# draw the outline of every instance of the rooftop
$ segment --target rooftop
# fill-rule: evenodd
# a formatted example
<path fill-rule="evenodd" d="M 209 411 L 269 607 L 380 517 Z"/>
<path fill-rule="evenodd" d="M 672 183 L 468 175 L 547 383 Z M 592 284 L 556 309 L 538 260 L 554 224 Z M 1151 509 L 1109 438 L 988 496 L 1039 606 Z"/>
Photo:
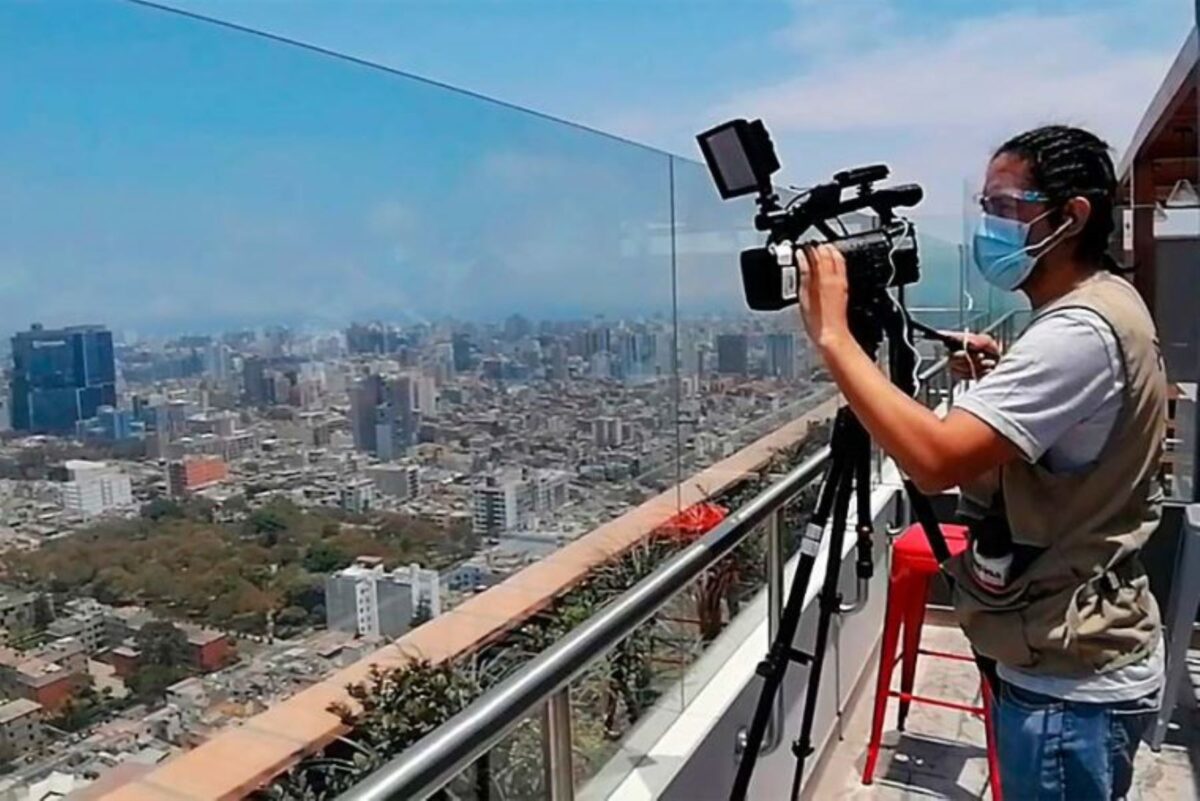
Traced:
<path fill-rule="evenodd" d="M 39 711 L 42 709 L 42 705 L 34 701 L 26 699 L 16 699 L 0 704 L 0 724 L 6 723 Z"/>

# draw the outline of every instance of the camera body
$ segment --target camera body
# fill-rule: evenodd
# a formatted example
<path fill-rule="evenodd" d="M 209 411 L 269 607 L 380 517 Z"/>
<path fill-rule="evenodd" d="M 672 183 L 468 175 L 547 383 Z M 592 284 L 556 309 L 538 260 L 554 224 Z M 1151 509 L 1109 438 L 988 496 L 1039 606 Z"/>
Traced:
<path fill-rule="evenodd" d="M 799 239 L 812 227 L 844 255 L 849 282 L 852 316 L 870 316 L 889 288 L 915 283 L 919 278 L 919 256 L 914 224 L 894 212 L 897 207 L 916 205 L 924 194 L 920 186 L 912 184 L 876 189 L 874 184 L 890 174 L 887 165 L 872 165 L 839 172 L 833 176 L 833 181 L 812 187 L 783 207 L 770 179 L 781 166 L 763 122 L 735 119 L 698 135 L 697 139 L 720 196 L 727 200 L 756 192 L 755 228 L 768 233 L 766 246 L 742 251 L 740 262 L 746 301 L 751 310 L 770 311 L 782 309 L 799 301 L 799 259 L 805 258 Z M 866 209 L 873 211 L 879 220 L 876 228 L 851 234 L 844 229 L 836 232 L 830 223 L 845 214 Z M 855 189 L 853 196 L 843 199 L 844 190 Z"/>

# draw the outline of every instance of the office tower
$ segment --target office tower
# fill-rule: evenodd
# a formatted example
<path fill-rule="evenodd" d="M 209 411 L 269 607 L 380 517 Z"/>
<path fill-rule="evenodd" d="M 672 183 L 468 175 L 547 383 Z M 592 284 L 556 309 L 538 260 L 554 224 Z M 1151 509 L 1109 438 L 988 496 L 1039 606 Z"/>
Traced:
<path fill-rule="evenodd" d="M 205 348 L 204 365 L 204 371 L 207 376 L 218 382 L 225 382 L 232 376 L 232 351 L 227 345 L 216 341 L 207 343 Z"/>
<path fill-rule="evenodd" d="M 117 467 L 101 462 L 81 460 L 67 460 L 65 466 L 69 479 L 63 484 L 62 491 L 63 505 L 66 510 L 88 518 L 116 509 L 130 506 L 133 502 L 130 478 L 119 471 Z"/>
<path fill-rule="evenodd" d="M 116 370 L 111 332 L 101 326 L 74 326 L 61 329 L 46 329 L 35 323 L 28 332 L 17 333 L 12 339 L 11 422 L 14 430 L 32 433 L 73 434 L 78 421 L 93 418 L 101 405 L 116 406 Z"/>
<path fill-rule="evenodd" d="M 452 338 L 452 343 L 453 366 L 456 373 L 470 372 L 474 365 L 474 347 L 467 333 L 455 333 Z"/>
<path fill-rule="evenodd" d="M 748 372 L 748 337 L 744 334 L 722 334 L 717 336 L 717 373 L 724 375 L 736 375 L 745 376 Z"/>
<path fill-rule="evenodd" d="M 373 373 L 359 379 L 350 392 L 350 418 L 356 449 L 373 454 L 386 462 L 399 458 L 416 442 L 420 417 L 416 407 L 417 376 L 405 374 L 386 378 Z"/>
<path fill-rule="evenodd" d="M 505 339 L 512 341 L 518 340 L 531 334 L 533 330 L 533 327 L 529 320 L 518 314 L 513 314 L 507 318 L 504 324 L 504 333 Z"/>
<path fill-rule="evenodd" d="M 795 335 L 790 333 L 773 333 L 766 336 L 767 353 L 766 372 L 771 376 L 790 380 L 796 378 L 796 348 Z"/>
<path fill-rule="evenodd" d="M 434 378 L 430 376 L 417 376 L 415 380 L 415 409 L 424 417 L 431 417 L 436 415 L 437 409 L 437 384 Z"/>
<path fill-rule="evenodd" d="M 595 444 L 599 447 L 620 447 L 624 442 L 621 419 L 614 417 L 607 416 L 597 418 L 592 421 L 593 436 Z"/>
<path fill-rule="evenodd" d="M 242 379 L 244 400 L 247 405 L 256 406 L 265 406 L 274 402 L 270 397 L 271 391 L 267 381 L 265 361 L 261 357 L 255 356 L 246 356 L 243 361 Z"/>
<path fill-rule="evenodd" d="M 349 391 L 350 403 L 350 422 L 355 448 L 360 451 L 371 453 L 376 452 L 376 410 L 382 395 L 382 378 L 376 374 L 369 374 L 358 379 Z"/>
<path fill-rule="evenodd" d="M 552 380 L 561 381 L 566 380 L 569 376 L 567 356 L 567 350 L 565 346 L 560 343 L 553 343 L 549 349 L 549 355 L 548 378 Z"/>
<path fill-rule="evenodd" d="M 411 626 L 414 615 L 421 609 L 434 618 L 441 612 L 438 571 L 423 569 L 416 563 L 387 573 L 378 557 L 360 557 L 355 564 L 326 576 L 325 587 L 327 629 L 352 633 L 368 639 L 394 639 L 404 634 Z"/>

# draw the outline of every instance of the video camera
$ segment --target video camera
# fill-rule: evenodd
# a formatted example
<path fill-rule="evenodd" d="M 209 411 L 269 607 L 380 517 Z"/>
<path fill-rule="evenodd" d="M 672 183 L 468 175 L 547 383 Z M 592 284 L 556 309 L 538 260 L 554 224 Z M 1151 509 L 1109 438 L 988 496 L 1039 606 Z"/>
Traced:
<path fill-rule="evenodd" d="M 919 277 L 919 258 L 914 224 L 895 213 L 895 208 L 913 206 L 922 200 L 923 190 L 915 183 L 875 190 L 874 184 L 890 175 L 887 165 L 877 164 L 835 173 L 832 182 L 819 184 L 798 195 L 784 207 L 771 181 L 780 164 L 769 134 L 761 120 L 733 119 L 696 136 L 721 198 L 727 200 L 757 192 L 758 211 L 754 220 L 756 230 L 769 231 L 766 246 L 742 251 L 740 259 L 746 302 L 752 310 L 775 311 L 798 302 L 797 240 L 813 227 L 844 255 L 849 279 L 851 308 L 872 317 L 871 310 L 886 288 L 915 283 Z M 850 234 L 838 217 L 864 208 L 873 211 L 878 218 L 878 227 Z M 843 191 L 853 187 L 858 191 L 844 200 Z M 842 231 L 835 231 L 830 221 L 837 221 Z"/>

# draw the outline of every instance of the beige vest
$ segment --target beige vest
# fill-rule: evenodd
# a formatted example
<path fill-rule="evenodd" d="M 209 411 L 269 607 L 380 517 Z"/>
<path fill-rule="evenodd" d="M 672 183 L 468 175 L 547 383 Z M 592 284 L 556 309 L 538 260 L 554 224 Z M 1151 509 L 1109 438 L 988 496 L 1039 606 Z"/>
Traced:
<path fill-rule="evenodd" d="M 1109 323 L 1121 350 L 1126 380 L 1121 411 L 1095 465 L 1080 473 L 1057 474 L 1019 459 L 961 489 L 976 503 L 994 502 L 998 485 L 1014 542 L 1046 549 L 998 595 L 976 584 L 964 553 L 944 566 L 954 580 L 954 601 L 959 621 L 977 651 L 1004 664 L 1057 675 L 1085 675 L 1112 670 L 1142 658 L 1156 645 L 1160 630 L 1159 612 L 1137 553 L 1159 524 L 1162 496 L 1159 471 L 1165 432 L 1166 380 L 1153 321 L 1139 295 L 1127 281 L 1103 271 L 1037 313 L 1031 325 L 1050 312 L 1072 307 L 1093 310 Z"/>

